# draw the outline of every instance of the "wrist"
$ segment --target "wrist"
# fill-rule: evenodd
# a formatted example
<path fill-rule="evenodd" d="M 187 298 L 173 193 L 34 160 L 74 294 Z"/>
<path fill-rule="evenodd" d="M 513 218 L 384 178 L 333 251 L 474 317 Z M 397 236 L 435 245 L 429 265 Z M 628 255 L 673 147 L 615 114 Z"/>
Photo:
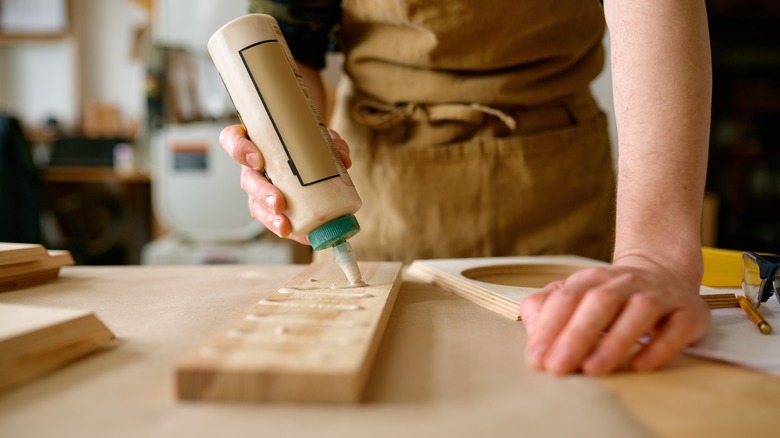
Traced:
<path fill-rule="evenodd" d="M 632 267 L 645 270 L 660 271 L 658 275 L 670 275 L 676 277 L 681 283 L 698 290 L 702 280 L 704 267 L 700 243 L 699 245 L 671 245 L 660 248 L 656 246 L 650 247 L 637 246 L 633 247 L 616 248 L 613 258 L 613 265 Z"/>

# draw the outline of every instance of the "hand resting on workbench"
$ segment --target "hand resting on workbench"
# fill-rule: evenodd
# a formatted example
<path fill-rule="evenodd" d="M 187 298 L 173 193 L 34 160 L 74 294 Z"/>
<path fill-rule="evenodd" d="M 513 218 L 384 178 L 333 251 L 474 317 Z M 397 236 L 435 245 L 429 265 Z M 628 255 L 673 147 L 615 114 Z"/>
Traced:
<path fill-rule="evenodd" d="M 625 366 L 636 371 L 648 371 L 662 367 L 677 355 L 683 348 L 704 337 L 710 324 L 711 315 L 705 302 L 699 295 L 699 281 L 684 268 L 660 257 L 629 256 L 616 259 L 612 266 L 583 269 L 563 280 L 555 281 L 521 303 L 521 316 L 528 334 L 526 361 L 530 366 L 556 374 L 564 374 L 580 370 L 588 374 L 607 374 Z M 646 336 L 646 344 L 637 349 L 637 340 Z"/>
<path fill-rule="evenodd" d="M 221 131 L 219 142 L 232 159 L 242 165 L 240 181 L 241 188 L 248 194 L 248 206 L 251 215 L 280 237 L 289 238 L 305 245 L 310 245 L 306 237 L 293 235 L 289 218 L 284 214 L 286 203 L 284 196 L 264 175 L 264 158 L 255 144 L 248 139 L 245 129 L 242 125 L 231 125 Z M 347 170 L 352 164 L 349 154 L 349 145 L 334 131 L 329 129 L 330 135 Z"/>

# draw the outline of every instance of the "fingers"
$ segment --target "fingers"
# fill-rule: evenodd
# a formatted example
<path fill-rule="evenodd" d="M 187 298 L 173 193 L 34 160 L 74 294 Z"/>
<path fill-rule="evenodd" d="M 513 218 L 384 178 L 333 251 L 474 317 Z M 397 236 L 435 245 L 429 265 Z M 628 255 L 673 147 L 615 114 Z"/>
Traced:
<path fill-rule="evenodd" d="M 221 131 L 219 139 L 220 144 L 233 160 L 244 166 L 257 170 L 264 168 L 264 159 L 255 144 L 248 139 L 243 125 L 231 125 L 226 127 Z M 352 164 L 349 145 L 335 130 L 327 129 L 330 135 L 346 168 L 350 168 Z"/>
<path fill-rule="evenodd" d="M 527 334 L 530 339 L 532 337 L 539 319 L 540 313 L 546 299 L 549 295 L 551 290 L 553 290 L 557 288 L 561 282 L 555 282 L 550 284 L 540 291 L 523 299 L 520 304 L 519 313 Z"/>
<path fill-rule="evenodd" d="M 219 141 L 224 150 L 230 155 L 232 159 L 242 165 L 241 171 L 240 186 L 248 195 L 248 207 L 251 215 L 280 237 L 290 238 L 303 244 L 309 244 L 306 237 L 292 235 L 292 226 L 288 217 L 282 213 L 286 210 L 286 201 L 282 193 L 264 175 L 261 171 L 265 165 L 263 157 L 254 143 L 248 139 L 243 125 L 231 125 L 221 131 Z"/>
<path fill-rule="evenodd" d="M 583 356 L 582 370 L 587 374 L 606 374 L 615 370 L 623 363 L 625 358 L 636 348 L 639 339 L 652 332 L 668 311 L 667 305 L 651 295 L 637 294 L 629 297 L 622 311 L 618 308 L 613 317 L 615 321 L 604 335 L 594 347 L 593 351 Z"/>
<path fill-rule="evenodd" d="M 286 202 L 284 197 L 277 187 L 272 184 L 260 171 L 242 167 L 241 172 L 240 185 L 243 191 L 246 192 L 253 201 L 255 208 L 261 208 L 266 211 L 263 213 L 272 216 L 277 216 L 282 214 L 286 208 Z"/>
<path fill-rule="evenodd" d="M 252 216 L 260 221 L 270 230 L 280 237 L 289 238 L 303 244 L 309 245 L 308 240 L 304 237 L 296 236 L 291 234 L 292 228 L 288 218 L 284 215 L 277 215 L 272 213 L 267 206 L 255 199 L 248 197 L 248 203 L 249 209 Z"/>
<path fill-rule="evenodd" d="M 292 229 L 291 223 L 284 213 L 286 209 L 286 200 L 278 188 L 269 182 L 261 172 L 242 166 L 241 171 L 240 186 L 248 195 L 248 205 L 251 216 L 263 223 L 267 228 L 279 236 L 289 238 L 304 244 L 308 244 L 306 237 L 291 235 Z"/>
<path fill-rule="evenodd" d="M 649 371 L 659 368 L 672 359 L 682 349 L 704 337 L 711 320 L 711 314 L 703 303 L 704 311 L 694 312 L 681 311 L 672 314 L 658 332 L 644 348 L 633 357 L 629 364 L 630 368 L 637 371 Z"/>
<path fill-rule="evenodd" d="M 344 164 L 345 168 L 349 169 L 352 164 L 349 147 L 346 141 L 342 139 L 338 133 L 328 127 L 328 131 L 334 143 L 337 148 L 339 155 L 342 160 Z"/>
<path fill-rule="evenodd" d="M 224 150 L 230 155 L 233 160 L 244 166 L 257 170 L 261 169 L 265 166 L 263 157 L 253 142 L 248 139 L 243 125 L 231 125 L 223 129 L 220 134 L 219 141 Z"/>
<path fill-rule="evenodd" d="M 571 335 L 565 339 L 566 343 L 552 347 L 579 305 L 583 295 L 590 285 L 596 282 L 593 271 L 581 271 L 569 277 L 565 282 L 556 282 L 542 290 L 549 295 L 544 299 L 544 304 L 533 323 L 532 333 L 529 337 L 529 342 L 526 352 L 526 360 L 529 366 L 538 369 L 547 369 L 553 362 L 561 364 L 553 367 L 550 371 L 560 373 L 559 369 L 568 368 L 568 363 L 574 360 L 569 349 Z M 585 335 L 580 333 L 579 338 Z"/>
<path fill-rule="evenodd" d="M 629 366 L 636 370 L 651 370 L 663 366 L 688 345 L 704 336 L 709 325 L 710 313 L 694 291 L 676 287 L 674 280 L 653 281 L 658 276 L 640 271 L 609 268 L 584 269 L 563 281 L 552 283 L 539 293 L 522 301 L 521 315 L 526 326 L 529 341 L 526 352 L 526 360 L 529 366 L 555 374 L 565 374 L 578 371 L 593 375 L 610 373 L 624 365 L 630 357 Z M 638 348 L 638 340 L 649 334 L 651 335 L 643 348 Z"/>

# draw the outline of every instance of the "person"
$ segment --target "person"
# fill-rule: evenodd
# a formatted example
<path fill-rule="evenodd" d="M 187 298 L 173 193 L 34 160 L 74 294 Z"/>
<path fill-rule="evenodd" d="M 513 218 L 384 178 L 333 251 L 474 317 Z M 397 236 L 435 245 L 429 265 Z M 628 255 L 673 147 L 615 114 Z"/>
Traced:
<path fill-rule="evenodd" d="M 345 62 L 330 122 L 331 132 L 364 203 L 357 215 L 363 230 L 351 241 L 360 260 L 411 260 L 425 258 L 571 254 L 612 261 L 604 266 L 585 269 L 553 282 L 522 302 L 520 315 L 529 336 L 524 355 L 529 366 L 557 375 L 579 372 L 596 375 L 623 370 L 656 370 L 671 361 L 683 348 L 705 336 L 710 320 L 709 310 L 697 294 L 703 273 L 700 227 L 708 148 L 711 68 L 706 10 L 703 0 L 609 0 L 603 6 L 595 1 L 401 0 L 392 2 L 253 0 L 251 11 L 275 15 L 316 103 L 322 104 L 324 94 L 319 76 L 332 27 L 336 24 Z M 263 159 L 240 125 L 225 127 L 219 139 L 224 149 L 242 166 L 241 187 L 248 193 L 250 213 L 280 236 L 291 236 L 282 194 L 262 175 Z M 618 136 L 617 173 L 612 162 L 605 118 L 588 89 L 604 64 L 603 32 L 609 28 L 614 98 Z"/>

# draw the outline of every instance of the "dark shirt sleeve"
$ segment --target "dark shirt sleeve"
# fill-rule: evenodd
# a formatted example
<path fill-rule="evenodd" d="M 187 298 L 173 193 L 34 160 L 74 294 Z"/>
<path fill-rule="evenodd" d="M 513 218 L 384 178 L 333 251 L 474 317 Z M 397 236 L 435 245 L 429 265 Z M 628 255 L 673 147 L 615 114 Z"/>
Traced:
<path fill-rule="evenodd" d="M 249 13 L 263 13 L 273 16 L 277 21 L 293 56 L 297 61 L 316 69 L 324 69 L 326 52 L 334 47 L 336 43 L 336 33 L 341 20 L 342 9 L 340 0 L 249 0 Z"/>

